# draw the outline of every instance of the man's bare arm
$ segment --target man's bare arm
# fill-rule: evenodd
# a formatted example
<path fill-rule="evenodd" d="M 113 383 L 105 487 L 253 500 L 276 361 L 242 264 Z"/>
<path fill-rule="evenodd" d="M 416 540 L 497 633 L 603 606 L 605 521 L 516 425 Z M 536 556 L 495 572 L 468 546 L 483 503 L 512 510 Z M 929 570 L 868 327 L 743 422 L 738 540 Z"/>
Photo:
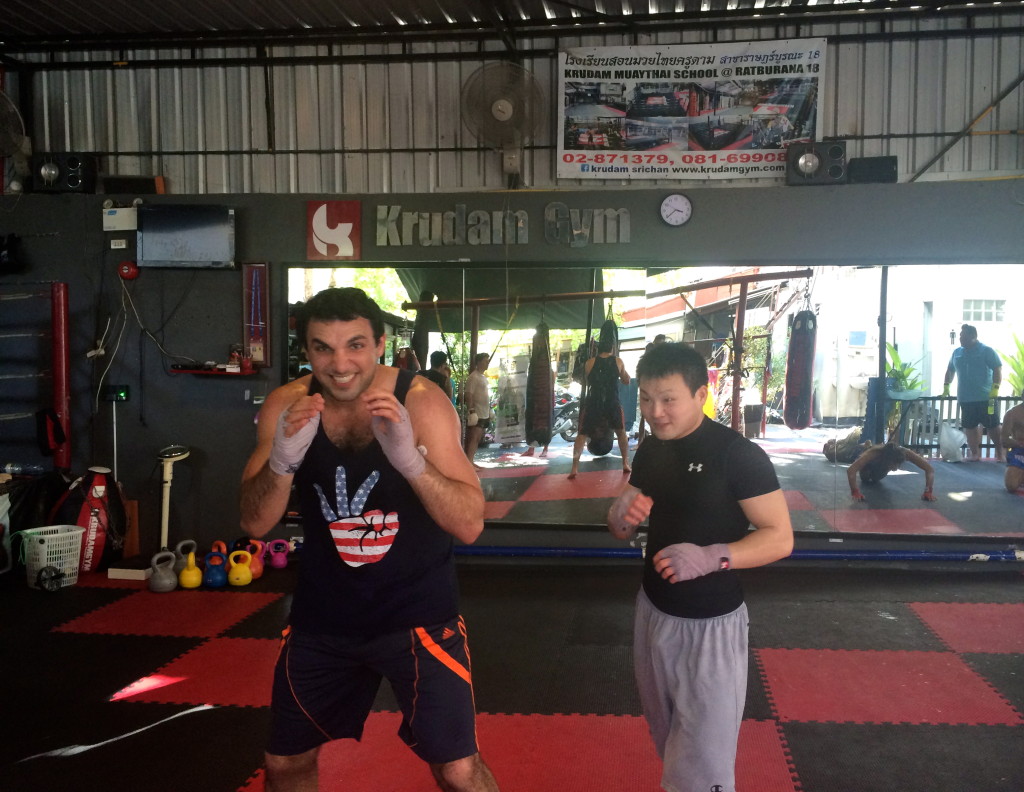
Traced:
<path fill-rule="evenodd" d="M 438 389 L 426 387 L 426 381 L 410 387 L 406 402 L 417 445 L 426 450 L 425 459 L 426 464 L 421 474 L 407 480 L 430 515 L 441 528 L 463 542 L 471 543 L 478 538 L 483 529 L 484 496 L 472 464 L 463 451 L 460 440 L 461 429 L 458 416 L 451 404 Z"/>
<path fill-rule="evenodd" d="M 286 510 L 290 494 L 293 474 L 281 475 L 271 470 L 268 463 L 273 445 L 278 422 L 284 412 L 303 396 L 308 386 L 308 381 L 303 379 L 274 390 L 268 397 L 260 411 L 257 423 L 257 446 L 247 463 L 243 474 L 240 495 L 241 528 L 246 534 L 257 538 L 264 535 L 279 522 Z"/>
<path fill-rule="evenodd" d="M 749 532 L 743 539 L 729 544 L 729 549 L 732 557 L 731 566 L 738 569 L 759 567 L 789 556 L 793 549 L 793 534 L 789 511 L 782 489 L 767 494 L 739 501 L 739 505 L 755 530 Z"/>

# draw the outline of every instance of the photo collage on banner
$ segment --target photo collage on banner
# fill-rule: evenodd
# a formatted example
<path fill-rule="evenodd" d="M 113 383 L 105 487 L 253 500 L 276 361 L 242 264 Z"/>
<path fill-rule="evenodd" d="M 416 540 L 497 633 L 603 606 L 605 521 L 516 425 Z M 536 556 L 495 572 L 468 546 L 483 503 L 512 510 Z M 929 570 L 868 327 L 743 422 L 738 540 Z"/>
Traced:
<path fill-rule="evenodd" d="M 824 38 L 781 41 L 679 46 L 580 48 L 560 52 L 560 86 L 563 103 L 563 133 L 559 142 L 558 178 L 665 179 L 755 178 L 784 176 L 786 149 L 791 143 L 814 141 L 824 118 L 819 95 L 824 85 L 826 42 Z"/>

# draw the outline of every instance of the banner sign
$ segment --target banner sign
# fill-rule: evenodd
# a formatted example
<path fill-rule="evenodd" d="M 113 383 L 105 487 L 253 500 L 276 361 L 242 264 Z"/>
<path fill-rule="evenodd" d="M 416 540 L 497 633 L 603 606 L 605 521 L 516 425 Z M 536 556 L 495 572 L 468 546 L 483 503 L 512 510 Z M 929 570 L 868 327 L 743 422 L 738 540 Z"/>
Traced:
<path fill-rule="evenodd" d="M 786 148 L 791 143 L 812 141 L 822 127 L 823 110 L 819 96 L 824 85 L 826 38 L 679 46 L 578 48 L 559 53 L 560 92 L 563 99 L 563 131 L 558 150 L 557 178 L 636 179 L 698 179 L 784 177 Z"/>

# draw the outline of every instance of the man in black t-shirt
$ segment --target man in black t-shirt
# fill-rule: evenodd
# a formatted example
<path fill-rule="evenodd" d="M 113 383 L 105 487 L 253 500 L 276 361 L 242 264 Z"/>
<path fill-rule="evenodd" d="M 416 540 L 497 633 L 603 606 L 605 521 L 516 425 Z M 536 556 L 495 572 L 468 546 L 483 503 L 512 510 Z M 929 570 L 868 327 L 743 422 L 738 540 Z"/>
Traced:
<path fill-rule="evenodd" d="M 426 377 L 437 384 L 443 390 L 450 400 L 453 398 L 453 392 L 451 380 L 451 370 L 448 364 L 447 354 L 443 351 L 436 351 L 430 354 L 430 368 L 418 371 L 418 374 Z"/>
<path fill-rule="evenodd" d="M 703 415 L 708 381 L 705 359 L 687 344 L 667 343 L 652 347 L 638 363 L 640 409 L 653 434 L 635 453 L 631 478 L 609 511 L 608 526 L 615 537 L 629 540 L 643 521 L 650 518 L 642 588 L 638 595 L 634 639 L 635 673 L 645 716 L 663 764 L 662 788 L 679 792 L 734 791 L 736 749 L 746 691 L 748 617 L 739 580 L 732 570 L 761 566 L 788 556 L 794 542 L 788 509 L 770 460 L 754 442 Z"/>

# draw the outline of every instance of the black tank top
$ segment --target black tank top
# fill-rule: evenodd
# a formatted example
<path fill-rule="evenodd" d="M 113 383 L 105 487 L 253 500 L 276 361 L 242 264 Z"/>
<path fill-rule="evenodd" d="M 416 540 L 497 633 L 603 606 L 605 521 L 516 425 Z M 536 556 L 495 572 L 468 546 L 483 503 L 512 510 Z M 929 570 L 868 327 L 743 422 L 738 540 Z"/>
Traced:
<path fill-rule="evenodd" d="M 433 521 L 405 478 L 391 466 L 376 439 L 358 452 L 343 452 L 330 441 L 321 425 L 294 479 L 304 526 L 304 541 L 299 561 L 299 579 L 292 606 L 291 623 L 296 628 L 317 633 L 365 636 L 444 622 L 458 615 L 458 599 L 452 538 Z M 399 370 L 394 394 L 402 404 L 414 375 L 409 371 Z M 309 392 L 319 390 L 314 377 Z"/>

